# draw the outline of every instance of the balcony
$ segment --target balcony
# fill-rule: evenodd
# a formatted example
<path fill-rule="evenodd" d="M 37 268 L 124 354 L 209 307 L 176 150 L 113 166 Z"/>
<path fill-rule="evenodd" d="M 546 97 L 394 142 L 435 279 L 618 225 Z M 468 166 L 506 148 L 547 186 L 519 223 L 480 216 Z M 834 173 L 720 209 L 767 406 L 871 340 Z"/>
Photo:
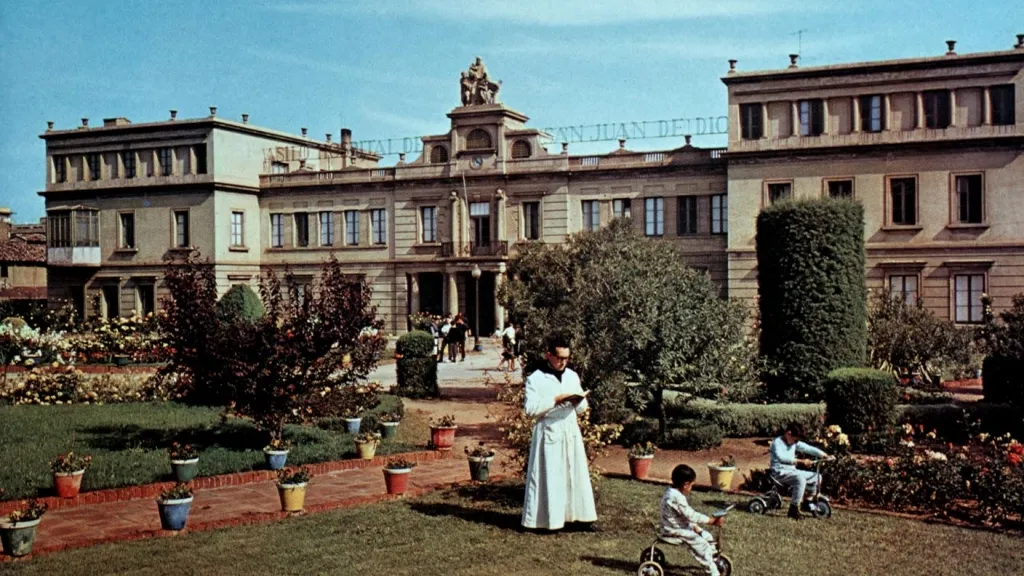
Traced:
<path fill-rule="evenodd" d="M 47 250 L 47 266 L 75 266 L 98 267 L 101 265 L 101 254 L 99 246 L 83 246 L 79 247 L 49 247 Z"/>
<path fill-rule="evenodd" d="M 450 258 L 456 256 L 454 248 L 455 248 L 454 242 L 442 242 L 441 245 L 440 257 L 446 258 Z"/>
<path fill-rule="evenodd" d="M 508 255 L 508 241 L 493 241 L 483 244 L 471 243 L 467 245 L 467 252 L 472 256 L 485 256 L 504 257 Z"/>

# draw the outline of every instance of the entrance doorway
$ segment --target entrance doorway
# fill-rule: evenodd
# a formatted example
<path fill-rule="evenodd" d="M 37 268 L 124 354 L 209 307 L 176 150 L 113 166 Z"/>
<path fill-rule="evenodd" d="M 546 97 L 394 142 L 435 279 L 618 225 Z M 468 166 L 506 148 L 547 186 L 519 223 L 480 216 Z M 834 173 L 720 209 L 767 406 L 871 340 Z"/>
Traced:
<path fill-rule="evenodd" d="M 444 309 L 444 275 L 439 272 L 424 272 L 418 274 L 419 298 L 419 304 L 420 310 L 413 312 L 425 312 L 439 316 L 443 315 Z"/>
<path fill-rule="evenodd" d="M 460 273 L 463 277 L 466 294 L 466 310 L 464 311 L 471 329 L 477 331 L 477 320 L 479 320 L 479 337 L 485 338 L 493 334 L 496 328 L 494 319 L 495 311 L 495 276 L 493 272 L 483 271 L 479 280 L 479 296 L 480 300 L 479 313 L 479 318 L 475 317 L 477 313 L 476 298 L 476 282 L 469 272 Z"/>

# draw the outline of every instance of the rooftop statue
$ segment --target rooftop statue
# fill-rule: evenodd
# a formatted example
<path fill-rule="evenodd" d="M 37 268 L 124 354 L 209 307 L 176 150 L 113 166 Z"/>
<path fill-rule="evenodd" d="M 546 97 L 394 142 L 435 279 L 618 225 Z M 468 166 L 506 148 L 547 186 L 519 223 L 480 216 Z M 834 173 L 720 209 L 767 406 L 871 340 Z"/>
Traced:
<path fill-rule="evenodd" d="M 488 77 L 486 68 L 481 58 L 477 57 L 474 63 L 470 65 L 468 71 L 461 72 L 460 87 L 461 100 L 463 106 L 490 104 L 497 102 L 497 95 L 502 82 L 493 82 Z"/>

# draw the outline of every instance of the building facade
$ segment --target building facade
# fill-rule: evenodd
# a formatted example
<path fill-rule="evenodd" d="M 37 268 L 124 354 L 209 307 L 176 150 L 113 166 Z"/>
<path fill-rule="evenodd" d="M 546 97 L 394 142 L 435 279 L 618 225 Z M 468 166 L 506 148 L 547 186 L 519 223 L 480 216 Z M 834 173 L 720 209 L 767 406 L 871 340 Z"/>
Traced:
<path fill-rule="evenodd" d="M 483 335 L 503 326 L 505 315 L 494 295 L 505 278 L 507 260 L 522 245 L 534 242 L 561 244 L 576 232 L 606 225 L 613 217 L 628 217 L 643 234 L 675 243 L 688 264 L 706 271 L 731 296 L 752 300 L 756 295 L 755 220 L 763 206 L 787 197 L 847 196 L 865 205 L 869 284 L 923 300 L 938 315 L 966 323 L 978 321 L 981 292 L 992 293 L 997 308 L 1008 307 L 1012 294 L 1024 291 L 1024 128 L 1019 124 L 1024 43 L 1002 52 L 807 68 L 799 67 L 795 56 L 789 69 L 759 72 L 730 71 L 723 79 L 729 94 L 729 143 L 727 149 L 681 148 L 634 153 L 623 140 L 610 154 L 571 156 L 565 144 L 550 150 L 544 133 L 528 126 L 528 117 L 496 101 L 499 88 L 478 60 L 461 79 L 462 105 L 448 112 L 450 131 L 424 138 L 421 156 L 380 168 L 377 155 L 353 147 L 347 129 L 337 143 L 281 133 L 215 117 L 136 124 L 113 118 L 102 127 L 46 132 L 48 171 L 46 191 L 51 298 L 70 298 L 86 314 L 145 312 L 157 306 L 163 261 L 197 249 L 216 266 L 221 291 L 236 283 L 256 284 L 260 271 L 288 268 L 300 279 L 312 277 L 329 254 L 373 286 L 374 300 L 391 331 L 404 331 L 410 312 L 465 312 Z"/>
<path fill-rule="evenodd" d="M 45 303 L 47 288 L 46 261 L 46 240 L 43 224 L 15 224 L 11 222 L 11 210 L 7 208 L 0 208 L 0 301 L 32 301 Z"/>

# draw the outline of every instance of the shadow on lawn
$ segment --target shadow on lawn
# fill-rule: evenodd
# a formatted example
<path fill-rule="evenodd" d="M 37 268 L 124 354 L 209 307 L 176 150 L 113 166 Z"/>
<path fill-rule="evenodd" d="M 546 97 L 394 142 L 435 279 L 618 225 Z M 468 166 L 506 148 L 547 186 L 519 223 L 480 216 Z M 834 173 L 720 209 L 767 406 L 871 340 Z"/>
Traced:
<path fill-rule="evenodd" d="M 488 525 L 506 530 L 523 531 L 520 522 L 521 518 L 519 513 L 501 512 L 484 509 L 464 507 L 456 505 L 443 503 L 430 503 L 414 502 L 409 507 L 414 511 L 429 516 L 449 516 L 476 523 Z"/>
<path fill-rule="evenodd" d="M 635 574 L 639 566 L 639 562 L 635 561 L 629 561 L 618 558 L 606 558 L 591 556 L 581 556 L 580 560 L 589 562 L 593 565 L 619 571 L 630 574 Z M 696 566 L 676 566 L 671 564 L 667 566 L 662 566 L 665 576 L 695 576 L 704 574 L 704 570 Z"/>

